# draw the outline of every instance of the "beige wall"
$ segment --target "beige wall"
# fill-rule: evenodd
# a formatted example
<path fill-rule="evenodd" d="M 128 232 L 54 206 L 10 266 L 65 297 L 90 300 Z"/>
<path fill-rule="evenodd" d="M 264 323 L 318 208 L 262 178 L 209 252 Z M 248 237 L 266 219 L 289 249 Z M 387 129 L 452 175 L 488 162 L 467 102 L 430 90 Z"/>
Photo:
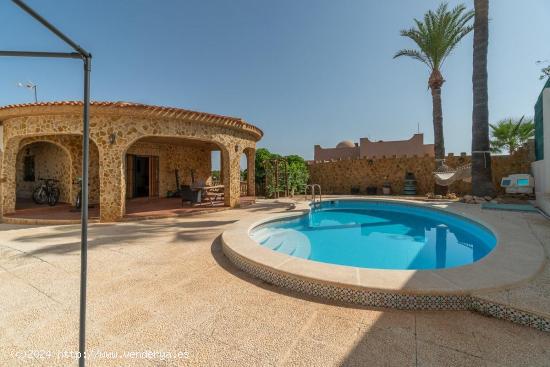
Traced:
<path fill-rule="evenodd" d="M 424 144 L 423 138 L 423 134 L 414 134 L 409 140 L 385 141 L 371 141 L 367 138 L 361 138 L 359 144 L 355 143 L 355 147 L 342 147 L 338 146 L 334 148 L 323 148 L 319 145 L 314 145 L 314 161 L 327 161 L 335 159 L 382 158 L 382 157 L 405 156 L 415 157 L 415 155 L 420 156 L 428 155 L 434 157 L 434 144 Z"/>
<path fill-rule="evenodd" d="M 404 177 L 406 172 L 413 172 L 417 180 L 417 194 L 422 195 L 433 191 L 434 184 L 433 173 L 435 166 L 434 158 L 429 156 L 421 157 L 405 157 L 370 159 L 365 158 L 352 160 L 343 160 L 309 164 L 310 182 L 321 184 L 323 193 L 332 194 L 351 194 L 351 187 L 359 187 L 361 192 L 365 194 L 367 186 L 375 186 L 380 189 L 387 178 L 391 185 L 393 193 L 401 194 L 403 190 Z M 530 173 L 530 164 L 533 155 L 527 150 L 522 150 L 511 156 L 494 156 L 492 162 L 494 182 L 497 189 L 502 193 L 503 191 L 499 185 L 501 178 L 512 173 Z M 466 194 L 471 192 L 471 183 L 460 181 L 451 185 L 450 191 L 459 194 Z M 448 156 L 446 162 L 449 166 L 454 167 L 470 163 L 470 156 Z"/>
<path fill-rule="evenodd" d="M 166 197 L 167 191 L 174 191 L 176 187 L 175 170 L 178 169 L 179 173 L 180 185 L 191 184 L 191 175 L 190 170 L 194 170 L 195 184 L 200 180 L 206 183 L 211 181 L 211 150 L 207 148 L 185 146 L 185 142 L 172 144 L 164 143 L 156 143 L 142 142 L 138 141 L 128 149 L 127 154 L 154 156 L 159 157 L 159 193 L 160 197 Z"/>
<path fill-rule="evenodd" d="M 332 148 L 323 148 L 319 145 L 314 145 L 314 160 L 319 161 L 335 159 L 355 158 L 359 158 L 360 154 L 360 150 L 359 146 L 352 147 Z"/>
<path fill-rule="evenodd" d="M 392 157 L 393 155 L 402 156 L 406 155 L 412 157 L 416 155 L 421 156 L 427 155 L 434 156 L 434 144 L 424 144 L 423 139 L 423 134 L 414 134 L 413 137 L 408 140 L 388 141 L 379 141 L 377 142 L 371 141 L 367 138 L 360 138 L 360 157 L 364 158 L 383 157 L 383 156 Z"/>

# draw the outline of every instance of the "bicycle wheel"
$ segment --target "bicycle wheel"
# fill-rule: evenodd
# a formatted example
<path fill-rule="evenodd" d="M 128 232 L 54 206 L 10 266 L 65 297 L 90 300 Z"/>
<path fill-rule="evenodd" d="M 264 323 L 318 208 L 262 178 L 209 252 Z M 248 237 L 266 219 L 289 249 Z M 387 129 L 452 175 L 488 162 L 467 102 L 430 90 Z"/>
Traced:
<path fill-rule="evenodd" d="M 45 191 L 43 187 L 42 186 L 38 186 L 33 192 L 33 196 L 32 194 L 33 201 L 37 204 L 44 204 L 47 200 L 47 196 Z"/>
<path fill-rule="evenodd" d="M 48 197 L 48 205 L 50 206 L 54 206 L 58 203 L 59 199 L 60 193 L 58 188 L 52 188 Z"/>

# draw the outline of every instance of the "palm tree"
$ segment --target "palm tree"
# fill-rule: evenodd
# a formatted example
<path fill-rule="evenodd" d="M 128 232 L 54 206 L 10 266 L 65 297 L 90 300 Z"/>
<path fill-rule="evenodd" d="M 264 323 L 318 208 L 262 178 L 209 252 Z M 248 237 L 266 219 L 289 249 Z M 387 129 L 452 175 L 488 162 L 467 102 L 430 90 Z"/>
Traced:
<path fill-rule="evenodd" d="M 491 148 L 491 152 L 496 153 L 500 153 L 505 150 L 512 154 L 516 151 L 531 138 L 534 136 L 535 130 L 534 124 L 532 119 L 528 119 L 524 121 L 525 115 L 518 120 L 510 118 L 499 121 L 497 124 L 489 124 L 492 131 L 493 140 L 490 141 Z"/>
<path fill-rule="evenodd" d="M 436 162 L 438 168 L 444 163 L 445 151 L 443 131 L 443 120 L 441 100 L 441 88 L 445 80 L 441 73 L 441 68 L 445 60 L 455 48 L 461 39 L 467 35 L 473 28 L 469 22 L 474 16 L 473 11 L 467 11 L 465 5 L 459 5 L 449 11 L 447 4 L 442 3 L 435 12 L 430 10 L 424 16 L 423 21 L 413 19 L 416 26 L 408 30 L 401 30 L 401 36 L 411 38 L 416 44 L 419 49 L 404 49 L 397 52 L 394 57 L 408 56 L 427 65 L 431 73 L 427 84 L 431 90 L 433 105 L 434 146 Z"/>
<path fill-rule="evenodd" d="M 473 74 L 472 78 L 473 88 L 472 141 L 472 191 L 475 196 L 493 196 L 495 192 L 492 175 L 489 133 L 488 90 L 487 83 L 488 79 L 487 70 L 488 34 L 488 24 L 489 0 L 474 0 L 475 17 L 474 24 L 473 65 Z"/>

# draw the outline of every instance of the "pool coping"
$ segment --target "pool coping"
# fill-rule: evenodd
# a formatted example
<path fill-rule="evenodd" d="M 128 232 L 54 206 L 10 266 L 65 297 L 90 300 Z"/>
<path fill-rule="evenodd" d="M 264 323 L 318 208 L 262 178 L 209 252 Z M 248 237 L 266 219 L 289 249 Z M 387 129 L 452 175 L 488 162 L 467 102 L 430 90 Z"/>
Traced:
<path fill-rule="evenodd" d="M 476 213 L 480 206 L 470 206 L 466 204 L 446 203 L 419 202 L 401 199 L 383 198 L 346 197 L 333 200 L 358 200 L 399 203 L 438 210 L 476 222 L 491 230 L 498 240 L 495 248 L 484 258 L 472 264 L 446 269 L 424 270 L 396 270 L 359 268 L 311 261 L 276 252 L 261 246 L 249 237 L 249 231 L 260 224 L 278 219 L 294 217 L 306 214 L 309 210 L 309 202 L 298 203 L 295 209 L 286 213 L 261 215 L 235 223 L 222 234 L 223 251 L 236 266 L 265 281 L 304 293 L 364 305 L 412 309 L 471 309 L 473 292 L 498 290 L 522 285 L 535 277 L 544 267 L 546 259 L 544 249 L 529 231 L 521 230 L 522 221 L 518 220 L 504 223 L 491 213 Z"/>

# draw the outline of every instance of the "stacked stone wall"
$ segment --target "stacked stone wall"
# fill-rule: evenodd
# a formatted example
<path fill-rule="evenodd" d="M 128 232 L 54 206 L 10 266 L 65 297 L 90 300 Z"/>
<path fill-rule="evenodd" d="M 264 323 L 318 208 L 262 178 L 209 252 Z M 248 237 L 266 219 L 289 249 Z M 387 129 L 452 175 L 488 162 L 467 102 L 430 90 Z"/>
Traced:
<path fill-rule="evenodd" d="M 352 188 L 358 188 L 361 194 L 365 194 L 369 186 L 377 187 L 380 194 L 382 186 L 386 181 L 390 183 L 393 194 L 402 194 L 405 174 L 410 171 L 415 175 L 417 182 L 417 195 L 423 195 L 432 192 L 435 184 L 433 173 L 435 169 L 435 162 L 433 157 L 426 156 L 420 157 L 416 156 L 410 157 L 385 157 L 369 159 L 353 159 L 319 162 L 313 162 L 308 166 L 310 175 L 310 182 L 321 184 L 323 193 L 332 194 L 352 194 Z M 492 156 L 493 181 L 499 193 L 503 193 L 500 183 L 501 178 L 514 173 L 531 173 L 532 153 L 527 149 L 523 149 L 510 156 Z M 452 168 L 471 163 L 471 156 L 459 156 L 449 155 L 446 159 L 446 164 Z M 471 193 L 471 183 L 461 181 L 453 183 L 450 187 L 450 191 L 462 195 Z"/>

